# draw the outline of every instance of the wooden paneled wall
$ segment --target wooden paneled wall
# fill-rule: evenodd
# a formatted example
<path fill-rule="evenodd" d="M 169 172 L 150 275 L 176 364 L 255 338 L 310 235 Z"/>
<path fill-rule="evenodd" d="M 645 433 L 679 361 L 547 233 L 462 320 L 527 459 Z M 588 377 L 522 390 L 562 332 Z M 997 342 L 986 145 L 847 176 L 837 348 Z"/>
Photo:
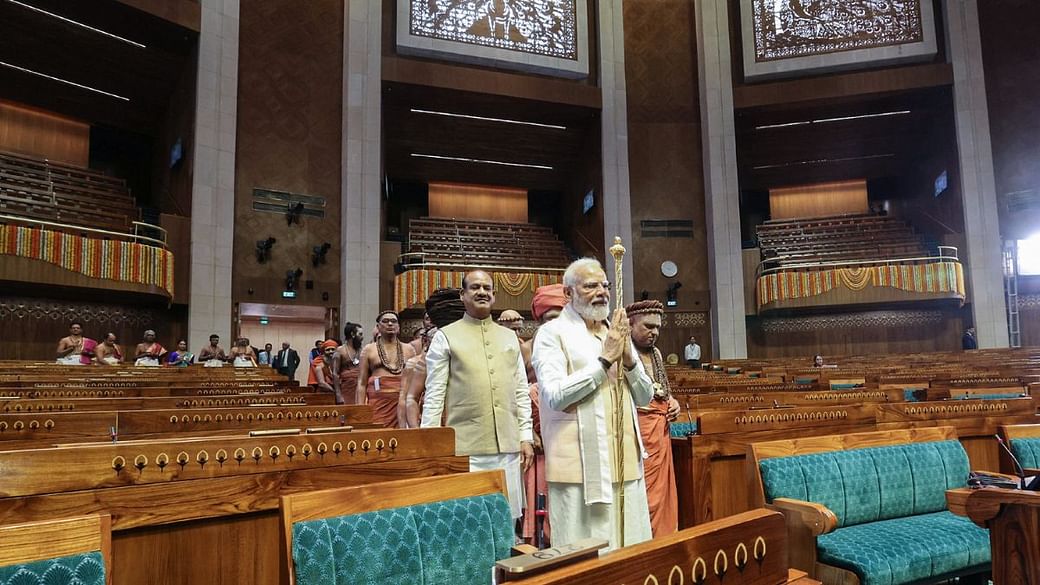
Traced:
<path fill-rule="evenodd" d="M 624 2 L 625 51 L 632 228 L 633 280 L 632 286 L 637 298 L 643 289 L 652 297 L 664 301 L 668 287 L 677 282 L 684 284 L 679 293 L 680 308 L 704 314 L 710 309 L 710 283 L 706 240 L 705 201 L 701 163 L 702 155 L 694 13 L 694 2 Z M 643 236 L 641 225 L 642 220 L 686 220 L 692 222 L 692 235 L 687 237 Z M 676 333 L 677 344 L 661 345 L 662 352 L 680 352 L 691 332 L 697 334 L 705 354 L 709 356 L 709 327 L 702 332 L 685 331 Z M 672 260 L 679 267 L 676 277 L 666 278 L 659 269 L 664 260 Z M 669 334 L 667 326 L 660 342 L 665 343 Z"/>
<path fill-rule="evenodd" d="M 949 307 L 936 308 L 926 309 L 904 309 L 822 314 L 803 314 L 779 317 L 748 317 L 748 358 L 785 357 L 804 357 L 809 361 L 814 354 L 840 355 L 891 354 L 958 350 L 963 329 L 961 309 Z"/>
<path fill-rule="evenodd" d="M 239 81 L 235 183 L 235 229 L 232 283 L 235 302 L 280 303 L 288 270 L 303 269 L 296 304 L 331 307 L 340 306 L 341 282 L 341 226 L 359 230 L 365 222 L 382 223 L 369 218 L 345 217 L 340 213 L 341 191 L 343 36 L 343 2 L 335 0 L 318 0 L 302 3 L 289 0 L 273 0 L 266 2 L 248 2 L 241 5 Z M 253 188 L 264 188 L 324 198 L 324 218 L 303 216 L 298 224 L 288 225 L 285 214 L 253 211 Z M 257 240 L 276 238 L 269 263 L 258 263 L 255 254 Z M 312 249 L 326 242 L 331 244 L 324 265 L 312 266 Z M 306 281 L 313 281 L 313 288 L 306 288 Z"/>
<path fill-rule="evenodd" d="M 75 300 L 14 296 L 0 296 L 0 331 L 18 333 L 0 336 L 0 359 L 43 360 L 54 358 L 58 340 L 68 334 L 69 324 L 74 321 L 82 323 L 84 336 L 100 341 L 108 331 L 115 333 L 126 357 L 140 341 L 144 330 L 151 329 L 156 331 L 159 342 L 168 349 L 175 348 L 178 340 L 187 336 L 187 319 L 185 307 L 176 305 L 168 309 L 164 304 L 160 306 L 128 302 L 87 302 Z"/>
<path fill-rule="evenodd" d="M 433 217 L 469 219 L 480 219 L 516 223 L 526 223 L 528 219 L 528 204 L 527 191 L 523 189 L 502 187 L 433 182 L 429 186 L 429 214 Z"/>
<path fill-rule="evenodd" d="M 848 214 L 866 213 L 868 209 L 867 187 L 865 178 L 856 180 L 842 181 L 770 189 L 769 196 L 771 218 L 775 220 L 820 217 Z"/>
<path fill-rule="evenodd" d="M 6 101 L 0 100 L 0 150 L 86 167 L 88 166 L 90 129 L 89 124 L 56 114 Z"/>

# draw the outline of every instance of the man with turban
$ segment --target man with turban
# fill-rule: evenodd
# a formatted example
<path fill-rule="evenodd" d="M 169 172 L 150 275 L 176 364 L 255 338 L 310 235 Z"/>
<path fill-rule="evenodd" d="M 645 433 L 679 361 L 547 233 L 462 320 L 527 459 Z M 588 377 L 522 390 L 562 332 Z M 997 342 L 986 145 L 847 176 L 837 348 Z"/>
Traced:
<path fill-rule="evenodd" d="M 391 310 L 384 310 L 377 315 L 376 322 L 378 333 L 376 340 L 364 347 L 360 361 L 356 391 L 359 402 L 371 404 L 373 408 L 373 422 L 388 428 L 398 427 L 397 413 L 402 383 L 402 375 L 406 361 L 415 355 L 414 350 L 411 346 L 401 342 L 399 338 L 400 326 L 398 313 Z"/>
<path fill-rule="evenodd" d="M 533 462 L 533 443 L 531 423 L 531 407 L 517 334 L 493 322 L 491 313 L 495 298 L 492 277 L 486 271 L 476 270 L 464 275 L 461 297 L 466 312 L 461 319 L 439 330 L 430 345 L 427 355 L 426 392 L 421 424 L 423 428 L 443 426 L 455 429 L 456 455 L 468 455 L 470 471 L 501 469 L 505 472 L 507 492 L 513 519 L 520 518 L 523 498 L 522 474 Z"/>
<path fill-rule="evenodd" d="M 497 320 L 498 324 L 506 328 L 511 330 L 519 337 L 524 323 L 523 316 L 517 311 L 510 309 L 505 309 L 499 316 Z"/>
<path fill-rule="evenodd" d="M 671 394 L 661 353 L 655 345 L 660 333 L 664 308 L 663 304 L 656 300 L 645 300 L 627 306 L 626 310 L 631 328 L 631 335 L 639 357 L 652 382 L 655 394 L 649 405 L 637 409 L 639 426 L 643 445 L 647 455 L 643 461 L 652 533 L 654 538 L 675 532 L 678 526 L 678 499 L 668 423 L 678 416 L 680 407 L 678 402 Z"/>
<path fill-rule="evenodd" d="M 421 423 L 421 407 L 426 387 L 426 376 L 427 372 L 426 355 L 433 338 L 439 329 L 459 320 L 465 312 L 465 307 L 461 299 L 461 290 L 457 288 L 442 288 L 434 291 L 425 302 L 426 316 L 429 320 L 429 325 L 425 332 L 426 337 L 422 352 L 407 361 L 405 373 L 406 382 L 399 406 L 399 425 L 403 428 L 419 428 Z"/>

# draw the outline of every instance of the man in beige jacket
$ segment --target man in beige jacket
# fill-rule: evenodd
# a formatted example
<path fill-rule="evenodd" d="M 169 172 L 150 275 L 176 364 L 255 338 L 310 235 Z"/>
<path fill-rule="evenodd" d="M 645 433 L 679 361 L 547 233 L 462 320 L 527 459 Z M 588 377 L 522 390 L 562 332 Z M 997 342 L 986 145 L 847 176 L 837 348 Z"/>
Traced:
<path fill-rule="evenodd" d="M 523 498 L 521 472 L 531 465 L 534 456 L 530 401 L 526 372 L 521 356 L 518 338 L 514 332 L 493 322 L 491 312 L 494 301 L 493 280 L 488 273 L 478 270 L 465 274 L 461 296 L 466 311 L 463 318 L 440 329 L 434 336 L 426 355 L 427 375 L 421 427 L 438 427 L 444 424 L 456 430 L 456 454 L 470 456 L 470 471 L 500 469 L 505 471 L 508 494 L 513 518 L 520 518 Z"/>

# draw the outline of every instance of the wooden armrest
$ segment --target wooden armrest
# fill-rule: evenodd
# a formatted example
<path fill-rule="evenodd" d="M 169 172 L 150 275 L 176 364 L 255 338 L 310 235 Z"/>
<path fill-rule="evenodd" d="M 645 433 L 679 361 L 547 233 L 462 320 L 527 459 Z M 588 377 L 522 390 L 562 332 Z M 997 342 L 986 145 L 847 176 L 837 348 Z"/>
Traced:
<path fill-rule="evenodd" d="M 1024 471 L 1024 475 L 1029 476 L 1040 475 L 1040 469 L 1036 468 L 1024 468 L 1023 471 Z"/>
<path fill-rule="evenodd" d="M 817 536 L 831 532 L 837 527 L 837 519 L 835 514 L 825 506 L 817 503 L 785 498 L 775 498 L 771 507 L 783 513 L 789 520 L 798 519 L 803 526 L 808 529 L 813 536 Z"/>
<path fill-rule="evenodd" d="M 583 560 L 598 557 L 598 551 L 608 546 L 607 540 L 589 538 L 580 540 L 572 544 L 554 547 L 497 561 L 495 567 L 497 577 L 496 582 L 501 582 L 517 580 L 548 570 L 562 567 Z M 530 545 L 519 545 L 525 547 Z"/>

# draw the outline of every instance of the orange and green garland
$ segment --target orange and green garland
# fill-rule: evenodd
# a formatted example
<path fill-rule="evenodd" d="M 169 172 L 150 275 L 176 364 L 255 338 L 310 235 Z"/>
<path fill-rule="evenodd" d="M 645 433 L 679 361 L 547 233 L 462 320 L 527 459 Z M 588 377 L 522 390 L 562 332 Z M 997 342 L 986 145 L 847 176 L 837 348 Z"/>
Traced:
<path fill-rule="evenodd" d="M 172 298 L 174 290 L 174 259 L 172 253 L 163 248 L 124 241 L 98 239 L 37 228 L 7 224 L 0 226 L 0 255 L 9 255 L 44 261 L 83 275 L 94 278 L 154 286 L 163 289 Z"/>
<path fill-rule="evenodd" d="M 963 267 L 959 262 L 936 262 L 928 264 L 871 266 L 855 268 L 840 268 L 799 272 L 791 271 L 768 274 L 759 278 L 757 284 L 757 304 L 759 308 L 773 302 L 821 295 L 840 286 L 857 292 L 869 286 L 894 288 L 910 292 L 929 293 L 953 293 L 963 298 L 965 294 Z"/>

